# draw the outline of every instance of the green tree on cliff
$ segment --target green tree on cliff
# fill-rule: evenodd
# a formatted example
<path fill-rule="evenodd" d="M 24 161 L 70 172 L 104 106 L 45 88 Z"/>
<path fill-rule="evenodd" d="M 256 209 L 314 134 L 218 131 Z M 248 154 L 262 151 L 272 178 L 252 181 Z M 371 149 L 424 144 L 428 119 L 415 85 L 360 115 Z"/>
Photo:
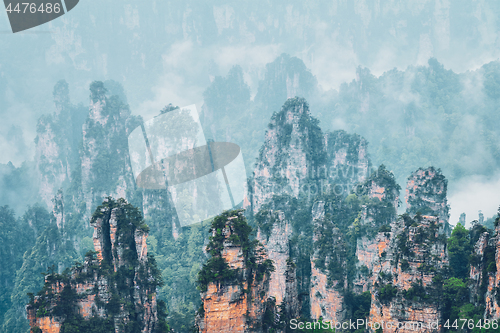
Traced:
<path fill-rule="evenodd" d="M 472 246 L 470 242 L 468 230 L 461 224 L 459 222 L 453 230 L 451 236 L 448 240 L 448 251 L 450 263 L 451 268 L 454 276 L 458 278 L 466 278 L 469 272 L 469 268 L 468 259 L 472 251 Z"/>

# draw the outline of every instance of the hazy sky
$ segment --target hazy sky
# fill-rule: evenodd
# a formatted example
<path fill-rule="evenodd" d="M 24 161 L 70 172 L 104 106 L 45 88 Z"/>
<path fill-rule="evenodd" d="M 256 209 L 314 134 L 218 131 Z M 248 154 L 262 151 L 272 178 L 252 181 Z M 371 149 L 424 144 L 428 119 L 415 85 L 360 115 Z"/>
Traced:
<path fill-rule="evenodd" d="M 403 69 L 411 65 L 425 65 L 430 57 L 435 57 L 448 68 L 458 72 L 474 69 L 500 57 L 498 31 L 499 5 L 497 1 L 435 0 L 375 0 L 340 0 L 313 2 L 301 1 L 229 1 L 213 4 L 209 1 L 184 1 L 180 2 L 125 0 L 82 0 L 71 12 L 42 26 L 17 34 L 11 34 L 6 12 L 0 11 L 0 136 L 0 163 L 11 161 L 18 167 L 24 160 L 33 158 L 36 121 L 40 115 L 52 112 L 52 92 L 54 84 L 62 78 L 69 82 L 72 102 L 88 104 L 88 86 L 94 80 L 113 79 L 123 84 L 133 113 L 149 118 L 156 114 L 165 104 L 186 105 L 196 103 L 199 108 L 203 102 L 202 94 L 215 75 L 225 75 L 234 64 L 242 65 L 247 82 L 255 95 L 258 82 L 263 76 L 265 65 L 284 52 L 300 58 L 313 73 L 324 90 L 338 88 L 341 83 L 354 79 L 357 66 L 367 66 L 376 76 L 395 67 Z M 452 224 L 460 213 L 456 207 L 468 203 L 468 216 L 476 215 L 478 207 L 470 205 L 472 199 L 456 191 L 462 187 L 450 184 L 452 211 Z M 482 193 L 472 196 L 483 202 L 495 197 L 489 186 L 478 186 L 484 179 L 468 179 L 463 184 L 472 186 Z M 488 217 L 496 210 L 496 205 L 481 208 Z"/>
<path fill-rule="evenodd" d="M 166 2 L 161 1 L 115 0 L 106 1 L 82 0 L 71 12 L 42 26 L 17 34 L 11 34 L 6 13 L 0 11 L 0 114 L 4 120 L 0 126 L 1 163 L 12 161 L 17 164 L 33 155 L 33 143 L 36 120 L 43 113 L 51 112 L 51 94 L 53 85 L 60 79 L 68 80 L 74 101 L 88 103 L 88 84 L 94 80 L 113 79 L 124 84 L 133 112 L 145 115 L 154 113 L 167 102 L 183 105 L 202 102 L 202 93 L 214 75 L 225 75 L 232 65 L 239 64 L 243 67 L 246 79 L 254 92 L 266 64 L 283 52 L 300 57 L 316 76 L 323 89 L 337 88 L 342 82 L 353 80 L 357 65 L 368 66 L 376 76 L 395 67 L 403 69 L 410 65 L 425 64 L 432 55 L 447 67 L 459 72 L 474 68 L 499 57 L 497 20 L 498 6 L 495 1 L 435 0 L 322 1 L 318 2 L 280 1 L 220 2 L 216 5 L 203 1 Z M 27 151 L 21 153 L 6 135 L 13 127 L 21 127 Z"/>

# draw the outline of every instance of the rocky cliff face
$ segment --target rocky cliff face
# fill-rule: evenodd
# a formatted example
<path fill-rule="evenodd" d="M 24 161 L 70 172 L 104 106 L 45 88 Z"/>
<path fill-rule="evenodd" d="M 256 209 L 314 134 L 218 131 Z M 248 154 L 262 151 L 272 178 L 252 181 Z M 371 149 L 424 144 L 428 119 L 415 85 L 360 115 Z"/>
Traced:
<path fill-rule="evenodd" d="M 202 293 L 202 307 L 198 313 L 196 324 L 200 332 L 209 333 L 223 333 L 263 331 L 269 324 L 274 322 L 274 309 L 275 299 L 268 297 L 269 288 L 269 274 L 273 269 L 272 263 L 267 257 L 260 245 L 250 241 L 248 237 L 251 229 L 246 222 L 241 211 L 231 211 L 215 218 L 212 225 L 210 242 L 207 247 L 207 251 L 211 254 L 211 258 L 204 266 L 199 275 L 199 280 Z"/>
<path fill-rule="evenodd" d="M 486 280 L 486 286 L 485 301 L 486 305 L 485 314 L 484 314 L 486 318 L 496 319 L 500 319 L 500 244 L 500 225 L 497 218 L 497 222 L 495 230 L 495 237 L 491 238 L 490 246 L 494 252 L 495 269 L 487 267 L 483 270 L 482 279 Z M 478 252 L 480 255 L 481 243 L 480 244 L 481 238 L 477 244 Z M 482 258 L 486 259 L 485 252 L 483 252 Z"/>
<path fill-rule="evenodd" d="M 474 245 L 471 255 L 469 259 L 470 264 L 470 268 L 468 276 L 470 280 L 469 287 L 470 291 L 470 302 L 479 309 L 483 310 L 481 314 L 485 319 L 494 320 L 500 319 L 500 281 L 500 276 L 498 272 L 500 256 L 499 252 L 500 248 L 499 244 L 500 224 L 500 213 L 495 222 L 495 230 L 488 230 L 479 223 L 474 224 L 471 229 L 471 240 Z"/>
<path fill-rule="evenodd" d="M 371 164 L 368 154 L 368 144 L 366 140 L 360 136 L 355 134 L 349 134 L 343 130 L 339 130 L 325 135 L 325 147 L 327 154 L 327 161 L 325 166 L 318 168 L 316 172 L 318 178 L 330 180 L 325 182 L 333 187 L 328 190 L 336 194 L 349 194 L 355 185 L 364 181 L 369 175 Z"/>
<path fill-rule="evenodd" d="M 77 166 L 78 146 L 81 136 L 81 128 L 86 112 L 83 108 L 73 106 L 70 102 L 69 97 L 69 89 L 68 84 L 64 81 L 59 81 L 54 88 L 54 97 L 55 111 L 53 114 L 41 117 L 38 121 L 37 127 L 36 148 L 35 158 L 40 197 L 50 210 L 52 207 L 52 199 L 60 188 L 68 186 L 71 180 L 72 174 Z"/>
<path fill-rule="evenodd" d="M 49 117 L 42 117 L 40 122 L 50 119 L 47 126 L 39 126 L 39 162 L 52 156 L 54 160 L 44 169 L 41 162 L 37 171 L 39 178 L 46 182 L 48 186 L 42 186 L 45 200 L 51 209 L 58 229 L 57 246 L 50 244 L 51 248 L 57 248 L 57 255 L 48 265 L 55 263 L 59 273 L 79 257 L 83 258 L 86 251 L 93 248 L 91 218 L 92 212 L 103 199 L 109 196 L 115 199 L 124 198 L 141 208 L 151 230 L 155 253 L 169 259 L 162 262 L 162 271 L 173 265 L 183 266 L 180 274 L 177 268 L 170 270 L 166 277 L 170 284 L 160 291 L 162 299 L 167 299 L 169 314 L 182 318 L 174 322 L 177 328 L 192 325 L 194 314 L 200 303 L 199 293 L 195 289 L 195 279 L 190 278 L 191 272 L 197 270 L 205 257 L 202 251 L 202 244 L 207 238 L 204 232 L 181 229 L 168 190 L 142 190 L 136 188 L 129 160 L 128 134 L 140 125 L 141 119 L 131 115 L 121 86 L 114 81 L 93 82 L 90 87 L 90 107 L 75 107 L 69 104 L 68 87 L 64 84 L 58 84 L 55 89 L 56 113 Z M 26 291 L 37 290 L 41 287 L 30 279 Z M 59 153 L 51 155 L 52 147 Z M 183 256 L 189 247 L 189 256 Z M 114 259 L 121 260 L 118 252 Z M 44 261 L 38 257 L 35 261 Z M 64 168 L 60 167 L 62 159 Z"/>
<path fill-rule="evenodd" d="M 291 57 L 286 54 L 282 54 L 274 61 L 266 65 L 265 79 L 260 83 L 257 95 L 255 97 L 255 101 L 265 108 L 272 111 L 279 110 L 281 106 L 281 101 L 298 96 L 302 96 L 308 99 L 315 91 L 317 84 L 316 78 L 310 72 L 302 61 L 295 57 Z"/>
<path fill-rule="evenodd" d="M 484 287 L 488 285 L 490 281 L 487 270 L 488 269 L 487 265 L 489 264 L 487 259 L 488 253 L 490 257 L 495 254 L 495 249 L 490 241 L 490 234 L 487 232 L 482 232 L 475 244 L 473 251 L 473 255 L 476 259 L 471 264 L 469 275 L 471 282 L 471 295 L 477 295 L 470 300 L 479 307 L 480 305 L 480 294 L 484 295 L 486 291 Z M 494 288 L 489 288 L 491 293 Z"/>
<path fill-rule="evenodd" d="M 406 195 L 407 213 L 412 214 L 419 212 L 424 216 L 433 216 L 438 217 L 440 232 L 449 236 L 451 232 L 449 224 L 449 207 L 447 203 L 447 181 L 440 171 L 431 167 L 426 169 L 420 169 L 414 172 L 408 179 L 408 184 L 406 190 Z"/>
<path fill-rule="evenodd" d="M 397 213 L 400 189 L 392 173 L 383 166 L 372 172 L 364 138 L 339 131 L 323 135 L 313 120 L 305 121 L 309 109 L 302 99 L 289 99 L 280 112 L 273 116 L 251 182 L 251 207 L 258 230 L 257 237 L 264 245 L 270 258 L 275 262 L 276 271 L 271 274 L 269 294 L 275 297 L 277 305 L 290 308 L 287 319 L 302 315 L 309 318 L 340 322 L 347 318 L 360 318 L 374 322 L 390 322 L 396 325 L 383 331 L 411 331 L 414 325 L 420 325 L 424 331 L 434 331 L 443 325 L 443 311 L 437 298 L 442 289 L 442 278 L 449 276 L 449 263 L 446 239 L 451 233 L 446 195 L 447 181 L 438 169 L 431 168 L 418 170 L 409 177 L 406 192 L 407 213 L 398 218 Z M 491 281 L 488 311 L 496 312 L 496 285 Z M 478 285 L 484 285 L 481 275 L 482 265 L 471 273 Z M 478 256 L 483 252 L 488 237 L 484 234 L 477 246 Z M 284 295 L 292 290 L 299 296 L 298 301 L 290 302 Z M 288 263 L 294 263 L 294 269 L 290 273 Z M 291 275 L 293 284 L 285 283 Z"/>
<path fill-rule="evenodd" d="M 362 205 L 357 219 L 354 223 L 354 228 L 359 228 L 360 232 L 360 236 L 356 242 L 356 257 L 358 261 L 356 265 L 356 273 L 353 284 L 353 289 L 357 292 L 362 292 L 371 291 L 380 273 L 385 274 L 391 274 L 390 260 L 392 259 L 391 253 L 387 251 L 391 242 L 391 230 L 396 224 L 397 216 L 396 212 L 399 205 L 399 195 L 400 187 L 396 184 L 393 175 L 383 167 L 379 167 L 365 182 L 360 184 L 357 188 L 357 194 L 366 195 L 367 199 Z"/>
<path fill-rule="evenodd" d="M 386 257 L 380 271 L 374 271 L 375 278 L 372 288 L 372 305 L 370 311 L 370 321 L 379 323 L 383 321 L 396 323 L 392 329 L 388 328 L 387 332 L 410 332 L 414 324 L 421 325 L 424 332 L 432 332 L 442 324 L 441 319 L 442 314 L 435 298 L 434 279 L 447 265 L 447 254 L 445 250 L 445 243 L 439 236 L 436 220 L 416 217 L 415 219 L 405 216 L 392 225 L 392 230 L 389 237 L 385 239 L 388 244 L 387 248 L 381 253 L 380 257 Z M 427 327 L 430 323 L 438 323 L 436 328 Z M 398 324 L 405 328 L 398 329 Z"/>
<path fill-rule="evenodd" d="M 448 264 L 448 258 L 446 250 L 446 238 L 441 236 L 442 226 L 448 223 L 447 215 L 443 214 L 436 216 L 422 215 L 420 210 L 411 204 L 420 200 L 435 203 L 426 199 L 440 197 L 441 201 L 432 207 L 443 210 L 447 213 L 446 198 L 442 196 L 446 189 L 444 177 L 431 168 L 426 170 L 419 170 L 410 177 L 407 187 L 407 193 L 410 193 L 407 213 L 396 220 L 394 213 L 388 224 L 380 228 L 377 237 L 367 247 L 365 237 L 358 241 L 358 250 L 365 247 L 365 251 L 358 251 L 358 259 L 365 264 L 371 276 L 368 283 L 372 298 L 369 320 L 373 322 L 391 322 L 394 326 L 384 328 L 384 332 L 409 332 L 414 329 L 411 325 L 421 325 L 420 329 L 426 332 L 432 332 L 442 325 L 441 319 L 442 313 L 433 295 L 436 289 L 434 278 L 443 272 Z M 436 177 L 440 180 L 438 186 L 434 186 L 432 177 Z M 377 198 L 379 190 L 373 192 Z M 435 323 L 436 327 L 430 327 L 430 323 Z M 388 202 L 394 202 L 390 195 Z M 422 176 L 429 177 L 423 182 Z"/>
<path fill-rule="evenodd" d="M 269 280 L 269 285 L 268 296 L 274 299 L 277 307 L 283 306 L 285 314 L 294 317 L 298 316 L 300 307 L 298 293 L 296 266 L 290 258 L 290 246 L 289 239 L 292 234 L 292 227 L 290 219 L 286 217 L 283 211 L 278 210 L 272 211 L 263 211 L 259 216 L 259 225 L 269 227 L 258 229 L 257 239 L 264 245 L 268 258 L 273 261 L 275 269 L 271 274 Z"/>
<path fill-rule="evenodd" d="M 255 168 L 252 183 L 252 208 L 255 213 L 259 211 L 262 205 L 270 200 L 275 195 L 287 195 L 298 198 L 302 186 L 303 194 L 307 194 L 309 185 L 305 183 L 310 176 L 311 170 L 315 169 L 324 163 L 325 155 L 321 130 L 319 128 L 315 119 L 310 116 L 308 106 L 304 99 L 294 98 L 287 100 L 280 112 L 273 115 L 265 139 L 265 143 L 261 149 L 258 161 Z"/>
<path fill-rule="evenodd" d="M 85 202 L 85 219 L 90 219 L 91 212 L 107 196 L 132 199 L 135 188 L 129 159 L 127 135 L 140 124 L 140 119 L 131 115 L 127 105 L 123 101 L 125 97 L 119 96 L 121 91 L 113 81 L 93 82 L 90 87 L 90 107 L 75 106 L 70 103 L 68 84 L 64 81 L 59 81 L 54 88 L 55 112 L 51 115 L 41 117 L 37 125 L 36 152 L 35 157 L 40 196 L 49 208 L 53 209 L 53 199 L 61 188 L 71 200 L 75 213 L 81 211 L 80 202 Z"/>
<path fill-rule="evenodd" d="M 188 316 L 199 306 L 199 298 L 180 290 L 195 282 L 193 275 L 208 252 L 209 258 L 198 280 L 202 287 L 202 304 L 195 323 L 202 332 L 245 332 L 286 331 L 283 323 L 293 318 L 323 319 L 338 322 L 349 318 L 398 323 L 443 323 L 443 311 L 434 295 L 443 295 L 438 279 L 449 276 L 446 237 L 450 235 L 446 194 L 447 183 L 440 171 L 433 168 L 419 169 L 409 177 L 406 192 L 407 213 L 398 219 L 399 189 L 391 172 L 382 167 L 372 170 L 365 140 L 361 136 L 339 131 L 323 134 L 304 99 L 289 98 L 280 111 L 273 115 L 249 185 L 248 201 L 243 203 L 251 225 L 256 227 L 256 238 L 263 245 L 261 249 L 250 241 L 240 213 L 225 213 L 215 221 L 206 253 L 201 253 L 202 246 L 207 244 L 202 227 L 179 228 L 167 191 L 161 190 L 136 192 L 128 160 L 127 135 L 138 123 L 123 103 L 107 94 L 103 84 L 95 83 L 91 86 L 91 109 L 83 128 L 81 163 L 56 165 L 67 147 L 74 147 L 68 142 L 60 144 L 51 124 L 39 133 L 40 155 L 52 156 L 49 148 L 53 146 L 58 149 L 53 162 L 42 172 L 47 182 L 56 186 L 47 190 L 61 247 L 71 238 L 76 247 L 79 243 L 78 236 L 68 234 L 68 228 L 77 225 L 79 209 L 90 217 L 90 210 L 105 196 L 133 198 L 142 204 L 143 212 L 155 233 L 153 246 L 172 267 L 166 292 L 173 321 L 181 315 Z M 84 263 L 63 274 L 50 274 L 41 293 L 29 303 L 29 317 L 32 327 L 38 326 L 43 332 L 57 332 L 67 325 L 84 325 L 92 320 L 111 330 L 138 322 L 145 333 L 150 331 L 158 321 L 155 288 L 145 280 L 156 283 L 155 272 L 147 253 L 145 228 L 139 223 L 123 224 L 124 202 L 116 205 L 104 204 L 92 217 L 94 255 L 87 256 Z M 500 314 L 498 291 L 500 287 L 498 235 L 479 232 L 474 241 L 474 259 L 470 268 L 471 289 L 471 303 L 484 308 L 485 318 L 498 318 Z M 62 193 L 56 189 L 69 180 L 76 184 L 69 198 L 75 207 L 64 206 Z M 68 178 L 71 170 L 81 168 L 81 178 Z M 275 64 L 279 80 L 286 69 Z M 294 92 L 295 79 L 288 78 L 290 91 Z M 240 89 L 242 103 L 248 100 L 244 89 Z M 178 327 L 184 331 L 186 321 L 179 320 Z M 64 302 L 71 311 L 65 312 L 61 306 Z M 80 201 L 86 203 L 83 208 L 76 207 Z M 235 106 L 227 104 L 224 112 Z M 51 183 L 50 177 L 61 179 Z M 234 79 L 241 83 L 241 74 Z"/>
<path fill-rule="evenodd" d="M 45 285 L 41 291 L 31 299 L 27 309 L 32 332 L 58 332 L 64 328 L 78 328 L 82 330 L 98 327 L 118 332 L 131 330 L 143 332 L 154 332 L 161 324 L 157 311 L 156 287 L 160 284 L 161 279 L 153 257 L 147 255 L 147 248 L 146 244 L 147 228 L 142 219 L 140 212 L 122 199 L 115 201 L 109 198 L 94 213 L 91 223 L 94 227 L 94 245 L 96 251 L 87 253 L 83 264 L 77 264 L 61 274 L 53 272 L 45 277 Z"/>
<path fill-rule="evenodd" d="M 90 108 L 88 118 L 83 125 L 83 139 L 81 153 L 81 194 L 86 204 L 86 212 L 88 216 L 93 208 L 107 196 L 118 198 L 131 198 L 131 192 L 135 189 L 128 149 L 128 134 L 140 124 L 140 119 L 131 116 L 128 106 L 123 103 L 118 96 L 106 96 L 107 90 L 102 82 L 93 82 L 90 88 Z"/>
<path fill-rule="evenodd" d="M 315 263 L 319 249 L 313 250 L 312 245 L 322 236 L 322 232 L 327 229 L 331 236 L 321 242 L 333 242 L 333 248 L 341 247 L 345 239 L 338 237 L 340 232 L 329 216 L 325 221 L 325 202 L 313 202 L 322 196 L 345 198 L 354 188 L 354 184 L 366 178 L 370 164 L 366 150 L 367 144 L 361 137 L 340 131 L 323 134 L 318 126 L 317 120 L 310 116 L 308 106 L 304 99 L 292 98 L 287 100 L 280 112 L 273 115 L 266 136 L 251 182 L 252 209 L 258 226 L 258 239 L 264 244 L 269 257 L 275 262 L 276 271 L 271 274 L 270 287 L 270 295 L 275 297 L 277 306 L 289 307 L 288 318 L 296 318 L 301 311 L 315 318 L 341 319 L 345 314 L 341 292 L 337 289 L 343 289 L 346 280 L 344 275 L 342 281 L 333 281 L 328 275 L 328 261 L 337 262 L 338 258 L 331 260 L 330 254 L 322 260 L 321 269 Z M 301 295 L 290 303 L 284 302 L 286 295 Z M 293 235 L 302 234 L 304 239 L 292 241 Z M 312 229 L 299 231 L 309 223 Z M 303 226 L 293 222 L 300 219 Z M 308 244 L 304 247 L 300 245 L 301 241 Z M 285 283 L 286 279 L 294 283 Z M 304 209 L 297 209 L 299 205 Z"/>
<path fill-rule="evenodd" d="M 358 135 L 350 135 L 343 131 L 323 134 L 318 125 L 318 121 L 310 115 L 308 103 L 303 99 L 299 98 L 289 98 L 282 108 L 280 112 L 274 114 L 268 127 L 265 138 L 265 142 L 261 149 L 251 182 L 252 188 L 252 208 L 254 213 L 258 212 L 265 203 L 270 201 L 273 196 L 288 195 L 295 198 L 308 197 L 309 200 L 315 196 L 333 194 L 344 196 L 348 195 L 355 184 L 366 179 L 370 165 L 367 150 L 367 142 Z"/>
<path fill-rule="evenodd" d="M 311 259 L 311 284 L 309 293 L 311 310 L 311 318 L 317 320 L 322 317 L 325 320 L 339 322 L 343 320 L 346 314 L 342 289 L 346 287 L 345 264 L 345 243 L 340 231 L 333 223 L 330 219 L 325 219 L 325 211 L 324 202 L 317 202 L 312 211 L 312 220 L 314 227 L 313 242 L 318 243 L 321 238 L 329 238 L 325 240 L 330 243 L 333 250 L 322 258 L 320 253 L 321 249 L 316 248 Z M 336 265 L 339 264 L 341 273 L 337 275 L 335 280 L 329 279 L 327 268 L 332 260 Z M 318 259 L 324 264 L 323 269 L 318 267 Z"/>

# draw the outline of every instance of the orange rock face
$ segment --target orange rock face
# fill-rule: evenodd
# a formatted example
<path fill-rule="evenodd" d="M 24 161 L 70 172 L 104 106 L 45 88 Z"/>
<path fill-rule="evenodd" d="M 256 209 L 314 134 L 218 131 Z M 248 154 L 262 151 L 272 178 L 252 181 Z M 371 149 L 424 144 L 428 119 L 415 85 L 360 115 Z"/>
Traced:
<path fill-rule="evenodd" d="M 500 281 L 500 224 L 498 224 L 495 229 L 495 236 L 491 240 L 491 245 L 495 250 L 496 273 L 486 273 L 489 275 L 481 278 L 488 279 L 486 293 L 485 297 L 486 301 L 485 318 L 492 319 L 500 320 L 500 305 L 498 301 Z"/>
<path fill-rule="evenodd" d="M 436 306 L 425 304 L 420 304 L 413 302 L 392 302 L 388 305 L 382 305 L 372 294 L 372 305 L 370 312 L 369 322 L 372 323 L 372 327 L 376 328 L 375 323 L 384 325 L 383 332 L 401 332 L 408 333 L 417 331 L 420 332 L 437 332 L 441 330 L 440 320 L 441 316 Z M 375 332 L 375 329 L 370 330 Z"/>
<path fill-rule="evenodd" d="M 375 281 L 375 279 L 381 271 L 387 272 L 391 272 L 390 263 L 387 257 L 387 247 L 389 246 L 390 240 L 384 233 L 378 233 L 373 240 L 366 237 L 363 237 L 357 241 L 356 255 L 358 259 L 358 268 L 366 267 L 367 271 L 359 272 L 354 281 L 354 287 L 356 292 L 363 292 L 371 290 L 371 287 Z"/>
<path fill-rule="evenodd" d="M 435 332 L 440 330 L 441 313 L 436 304 L 417 298 L 405 299 L 405 293 L 416 284 L 422 284 L 423 288 L 431 286 L 435 272 L 448 264 L 446 245 L 438 236 L 445 231 L 443 226 L 447 224 L 446 181 L 438 177 L 437 182 L 432 179 L 438 174 L 434 169 L 416 171 L 409 179 L 406 198 L 409 205 L 409 220 L 402 218 L 391 222 L 390 232 L 379 232 L 373 237 L 364 236 L 358 239 L 357 248 L 358 267 L 366 267 L 364 273 L 360 270 L 354 281 L 354 285 L 358 292 L 369 290 L 372 296 L 370 312 L 368 322 L 373 323 L 391 323 L 383 328 L 383 332 Z M 370 196 L 384 201 L 386 191 L 376 184 L 371 183 Z M 389 285 L 394 289 L 394 296 L 389 299 L 380 299 L 381 288 Z M 427 209 L 430 214 L 416 218 L 412 208 L 416 211 L 423 208 Z M 375 222 L 367 218 L 367 214 L 363 214 L 361 220 L 365 224 L 371 224 Z M 415 325 L 420 325 L 416 330 Z M 376 327 L 369 330 L 375 331 Z"/>
<path fill-rule="evenodd" d="M 399 262 L 395 265 L 387 260 L 383 265 L 381 271 L 391 275 L 389 279 L 382 278 L 377 272 L 377 266 L 373 268 L 373 278 L 369 280 L 373 284 L 371 289 L 372 299 L 369 321 L 373 323 L 389 322 L 393 323 L 393 327 L 385 327 L 383 332 L 407 332 L 416 331 L 411 325 L 421 325 L 418 331 L 425 332 L 436 332 L 440 326 L 441 314 L 436 304 L 412 299 L 405 299 L 404 292 L 412 287 L 414 283 L 420 283 L 425 287 L 430 286 L 435 273 L 418 270 L 423 264 L 432 265 L 433 268 L 441 268 L 448 264 L 447 257 L 444 244 L 438 242 L 429 248 L 426 244 L 417 239 L 416 233 L 430 228 L 432 220 L 424 219 L 418 227 L 410 227 L 408 231 L 408 244 L 414 254 L 410 257 L 399 254 Z M 386 258 L 395 258 L 397 253 L 400 249 L 396 246 L 396 241 L 405 228 L 394 225 L 389 244 L 385 246 Z M 397 293 L 393 300 L 383 302 L 378 299 L 379 290 L 376 285 L 383 285 L 391 283 L 396 289 Z M 402 260 L 406 260 L 406 267 L 402 267 Z M 429 257 L 435 258 L 435 261 L 429 262 Z"/>
<path fill-rule="evenodd" d="M 267 273 L 261 281 L 257 281 L 255 273 L 250 271 L 246 265 L 244 254 L 241 246 L 237 246 L 228 241 L 231 234 L 231 216 L 227 221 L 226 226 L 222 232 L 226 239 L 223 243 L 224 247 L 221 252 L 221 255 L 231 269 L 237 269 L 238 278 L 234 281 L 216 282 L 210 282 L 207 286 L 206 292 L 202 293 L 203 310 L 202 314 L 198 314 L 196 322 L 200 332 L 207 333 L 238 333 L 249 332 L 261 329 L 264 314 L 269 293 L 269 276 Z M 267 254 L 260 252 L 262 256 L 259 260 L 263 260 L 267 259 Z"/>
<path fill-rule="evenodd" d="M 288 239 L 292 232 L 290 223 L 285 218 L 283 212 L 274 212 L 274 225 L 268 238 L 259 231 L 257 238 L 266 247 L 267 257 L 274 261 L 275 271 L 271 273 L 269 284 L 269 296 L 274 297 L 276 301 L 276 305 L 281 305 L 286 294 L 286 273 L 288 268 L 287 261 L 289 258 L 289 243 Z"/>
<path fill-rule="evenodd" d="M 344 305 L 344 298 L 339 291 L 334 288 L 342 288 L 345 286 L 338 285 L 338 281 L 334 281 L 330 286 L 328 283 L 328 278 L 325 271 L 323 271 L 317 268 L 314 262 L 317 256 L 316 252 L 311 261 L 311 285 L 309 294 L 311 307 L 311 318 L 317 320 L 320 318 L 329 321 L 341 322 L 345 316 Z M 313 209 L 312 215 L 313 217 L 313 222 L 317 227 L 325 216 L 325 207 L 323 202 L 319 202 Z M 314 242 L 318 241 L 319 229 L 317 229 L 313 236 Z M 336 241 L 336 237 L 334 237 L 329 241 L 334 242 Z"/>
<path fill-rule="evenodd" d="M 327 276 L 314 266 L 314 262 L 311 263 L 312 270 L 311 275 L 312 275 L 311 282 L 310 296 L 311 304 L 311 318 L 318 320 L 321 316 L 324 320 L 329 321 L 341 322 L 345 318 L 344 303 L 344 297 L 335 289 L 335 286 L 329 287 L 327 285 Z"/>
<path fill-rule="evenodd" d="M 248 303 L 247 294 L 243 292 L 242 287 L 238 285 L 234 286 L 219 286 L 211 282 L 208 287 L 206 294 L 203 298 L 204 310 L 204 323 L 202 332 L 206 333 L 213 332 L 240 332 L 242 333 L 247 331 L 247 321 L 245 316 L 248 310 Z"/>
<path fill-rule="evenodd" d="M 115 330 L 119 332 L 119 327 L 127 322 L 130 314 L 140 313 L 141 333 L 152 333 L 158 321 L 157 315 L 156 286 L 148 264 L 146 239 L 147 235 L 141 228 L 129 227 L 125 233 L 118 226 L 118 219 L 131 213 L 125 202 L 111 202 L 109 206 L 101 206 L 105 214 L 94 220 L 94 242 L 97 253 L 96 258 L 86 256 L 84 264 L 75 265 L 67 275 L 52 274 L 46 276 L 45 293 L 37 295 L 27 307 L 28 317 L 31 327 L 39 327 L 43 333 L 59 332 L 64 323 L 64 317 L 56 317 L 53 311 L 64 297 L 68 297 L 66 291 L 69 287 L 74 293 L 74 308 L 63 310 L 79 314 L 85 319 L 96 316 L 102 318 L 110 318 L 114 320 Z M 108 269 L 102 265 L 102 259 L 107 259 L 115 273 L 123 266 L 134 268 L 132 278 L 126 278 L 120 289 L 116 288 L 116 281 Z M 137 260 L 129 261 L 131 256 L 126 257 L 122 254 L 130 247 L 121 243 L 135 242 Z M 113 298 L 119 300 L 117 313 L 110 314 L 106 306 Z M 122 299 L 134 305 L 133 309 L 126 309 L 123 305 Z M 143 283 L 146 278 L 151 284 Z M 121 209 L 125 211 L 120 218 Z M 107 227 L 108 231 L 102 231 Z"/>
<path fill-rule="evenodd" d="M 37 318 L 36 323 L 35 325 L 39 327 L 41 329 L 43 333 L 59 333 L 61 327 L 61 323 L 60 323 L 56 320 L 54 318 L 48 317 L 44 317 L 40 318 Z"/>

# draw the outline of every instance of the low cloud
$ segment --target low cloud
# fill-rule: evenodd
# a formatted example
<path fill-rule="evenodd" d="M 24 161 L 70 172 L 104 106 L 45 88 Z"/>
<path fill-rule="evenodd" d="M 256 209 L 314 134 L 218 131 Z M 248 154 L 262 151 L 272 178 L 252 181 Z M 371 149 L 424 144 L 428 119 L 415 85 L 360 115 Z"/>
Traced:
<path fill-rule="evenodd" d="M 500 204 L 500 174 L 496 174 L 494 177 L 474 176 L 464 178 L 449 184 L 449 191 L 448 200 L 450 207 L 450 223 L 454 225 L 458 222 L 461 213 L 465 213 L 466 217 L 467 227 L 469 227 L 471 221 L 478 219 L 478 213 L 480 209 L 484 215 L 485 219 L 489 218 L 495 215 Z"/>
<path fill-rule="evenodd" d="M 261 45 L 217 46 L 206 48 L 188 40 L 173 44 L 163 55 L 163 71 L 156 84 L 152 87 L 153 97 L 138 105 L 134 112 L 141 115 L 146 120 L 156 116 L 163 107 L 170 103 L 179 106 L 184 106 L 196 103 L 199 112 L 203 101 L 203 93 L 215 75 L 225 76 L 233 66 L 240 65 L 243 69 L 245 81 L 252 89 L 254 95 L 264 72 L 266 64 L 273 61 L 280 53 L 280 47 L 276 44 Z"/>
<path fill-rule="evenodd" d="M 321 43 L 317 43 L 301 52 L 294 55 L 303 60 L 305 64 L 317 78 L 319 84 L 323 90 L 338 89 L 343 82 L 350 82 L 356 77 L 356 68 L 360 63 L 352 42 L 344 42 L 339 30 L 329 35 L 327 23 L 318 23 L 316 26 L 316 39 L 321 41 Z"/>
<path fill-rule="evenodd" d="M 18 103 L 6 108 L 6 112 L 0 112 L 2 116 L 2 121 L 0 124 L 0 150 L 2 153 L 0 157 L 0 163 L 5 164 L 10 161 L 16 166 L 20 166 L 24 161 L 33 159 L 35 148 L 34 141 L 36 134 L 35 128 L 37 123 L 31 120 L 36 117 L 36 112 L 23 103 Z"/>

